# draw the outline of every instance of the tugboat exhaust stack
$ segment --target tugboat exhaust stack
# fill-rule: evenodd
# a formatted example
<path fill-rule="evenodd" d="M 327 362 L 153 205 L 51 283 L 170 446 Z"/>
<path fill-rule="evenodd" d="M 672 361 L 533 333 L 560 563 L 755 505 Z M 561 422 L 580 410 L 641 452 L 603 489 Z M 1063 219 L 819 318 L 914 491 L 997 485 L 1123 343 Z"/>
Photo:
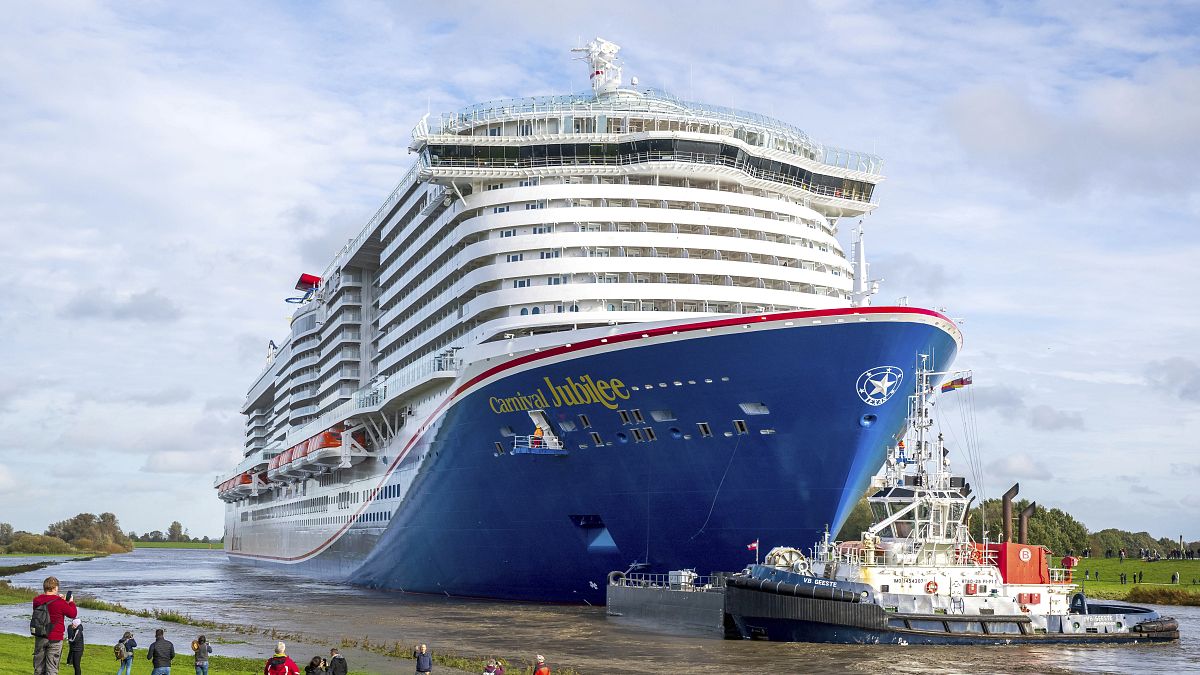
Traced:
<path fill-rule="evenodd" d="M 1002 496 L 1002 528 L 1003 536 L 1002 541 L 1008 543 L 1012 543 L 1012 501 L 1019 491 L 1019 483 L 1016 483 Z"/>

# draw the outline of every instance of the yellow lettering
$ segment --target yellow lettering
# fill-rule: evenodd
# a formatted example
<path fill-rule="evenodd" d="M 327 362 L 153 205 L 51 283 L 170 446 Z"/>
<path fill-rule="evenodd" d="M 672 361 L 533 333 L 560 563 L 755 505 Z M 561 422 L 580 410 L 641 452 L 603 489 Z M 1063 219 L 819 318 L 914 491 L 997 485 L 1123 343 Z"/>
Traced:
<path fill-rule="evenodd" d="M 624 391 L 625 385 L 621 380 L 614 378 L 609 381 L 609 383 L 613 392 L 617 397 L 627 401 L 630 397 L 629 392 Z"/>

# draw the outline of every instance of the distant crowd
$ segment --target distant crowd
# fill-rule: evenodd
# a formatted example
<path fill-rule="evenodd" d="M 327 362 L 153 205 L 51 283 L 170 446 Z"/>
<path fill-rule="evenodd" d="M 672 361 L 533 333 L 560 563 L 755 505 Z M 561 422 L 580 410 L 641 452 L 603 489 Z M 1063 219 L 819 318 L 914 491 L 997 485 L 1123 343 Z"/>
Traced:
<path fill-rule="evenodd" d="M 52 576 L 43 581 L 43 593 L 34 598 L 30 629 L 35 641 L 33 659 L 34 675 L 57 675 L 65 646 L 67 654 L 66 663 L 74 668 L 75 675 L 81 675 L 81 666 L 84 649 L 84 629 L 71 593 L 59 594 L 59 579 Z M 150 661 L 153 669 L 151 675 L 170 675 L 172 663 L 177 655 L 173 643 L 165 638 L 164 629 L 156 629 L 154 642 L 147 648 L 145 658 Z M 323 655 L 314 656 L 303 669 L 304 675 L 348 675 L 347 660 L 333 647 L 327 658 Z M 301 669 L 286 652 L 286 644 L 281 641 L 276 644 L 275 653 L 265 661 L 263 675 L 300 675 Z M 132 632 L 126 631 L 112 648 L 118 666 L 117 675 L 131 675 L 137 643 Z M 208 675 L 210 656 L 214 650 L 205 635 L 199 635 L 190 645 L 196 675 Z M 433 656 L 426 644 L 420 644 L 412 651 L 417 675 L 433 673 Z M 534 675 L 551 675 L 551 669 L 541 654 L 536 656 Z M 504 666 L 492 658 L 482 671 L 486 675 L 504 675 Z"/>
<path fill-rule="evenodd" d="M 1179 548 L 1167 551 L 1165 555 L 1160 553 L 1159 549 L 1139 548 L 1137 552 L 1138 559 L 1148 562 L 1152 562 L 1165 559 L 1170 560 L 1192 560 L 1200 558 L 1200 549 Z M 1119 558 L 1122 562 L 1130 557 L 1129 553 L 1126 548 L 1114 549 L 1105 549 L 1104 558 Z M 1093 550 L 1089 547 L 1081 550 L 1078 557 L 1090 558 Z M 1074 549 L 1067 548 L 1065 556 L 1075 556 Z"/>

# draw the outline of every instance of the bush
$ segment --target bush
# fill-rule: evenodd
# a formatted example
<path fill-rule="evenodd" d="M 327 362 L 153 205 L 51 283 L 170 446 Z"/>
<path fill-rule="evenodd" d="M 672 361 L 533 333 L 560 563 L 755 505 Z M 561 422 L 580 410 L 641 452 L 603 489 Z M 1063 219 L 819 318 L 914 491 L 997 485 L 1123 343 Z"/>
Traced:
<path fill-rule="evenodd" d="M 17 553 L 52 554 L 69 554 L 76 551 L 72 546 L 58 537 L 21 532 L 13 536 L 11 544 L 7 547 L 8 552 Z"/>

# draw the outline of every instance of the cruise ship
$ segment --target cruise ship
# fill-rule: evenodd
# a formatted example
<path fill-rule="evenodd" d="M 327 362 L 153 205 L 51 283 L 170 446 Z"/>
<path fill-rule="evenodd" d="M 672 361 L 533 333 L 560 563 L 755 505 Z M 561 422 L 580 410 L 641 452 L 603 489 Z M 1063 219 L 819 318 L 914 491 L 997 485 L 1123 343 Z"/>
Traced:
<path fill-rule="evenodd" d="M 289 334 L 270 348 L 266 365 L 247 393 L 244 459 L 214 483 L 226 507 L 224 547 L 230 559 L 298 575 L 409 592 L 536 601 L 601 603 L 610 570 L 652 573 L 699 566 L 700 573 L 744 568 L 757 546 L 816 540 L 827 526 L 836 532 L 883 462 L 888 444 L 901 435 L 919 354 L 944 372 L 962 343 L 956 324 L 938 312 L 906 306 L 873 306 L 860 226 L 847 256 L 838 229 L 873 211 L 882 160 L 818 143 L 792 124 L 750 112 L 688 101 L 623 80 L 617 45 L 599 38 L 575 50 L 589 71 L 590 93 L 493 101 L 418 122 L 409 147 L 416 160 L 375 214 L 320 274 L 300 274 Z"/>

